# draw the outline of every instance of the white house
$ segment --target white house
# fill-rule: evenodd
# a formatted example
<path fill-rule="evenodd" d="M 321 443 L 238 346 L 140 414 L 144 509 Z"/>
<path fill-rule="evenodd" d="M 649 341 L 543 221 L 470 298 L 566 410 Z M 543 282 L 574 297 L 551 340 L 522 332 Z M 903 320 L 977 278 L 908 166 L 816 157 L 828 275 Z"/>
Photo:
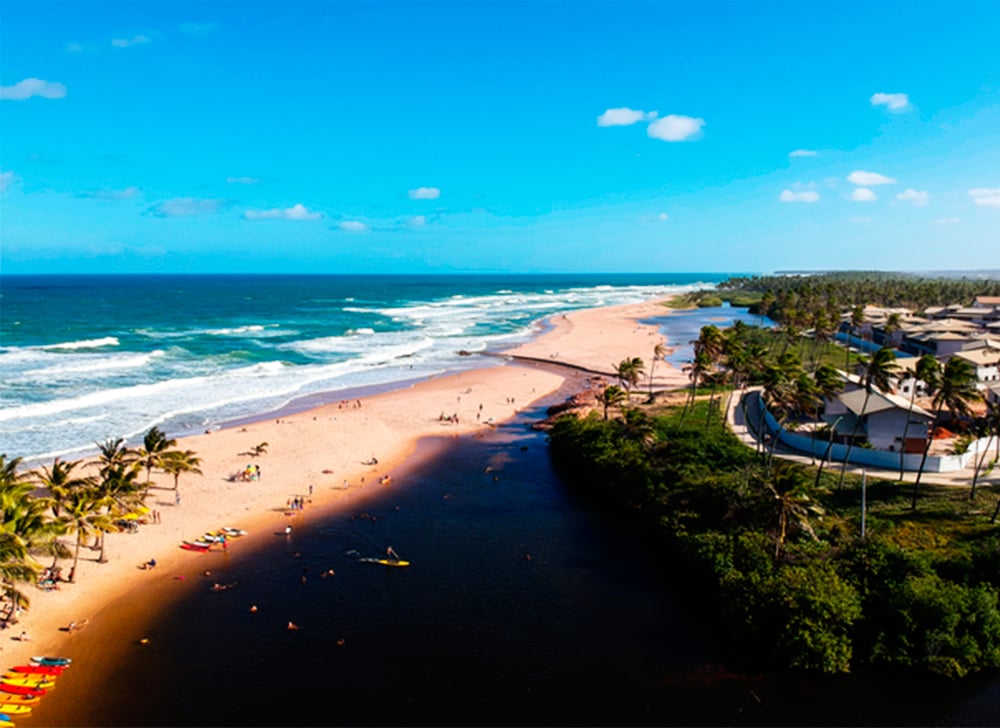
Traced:
<path fill-rule="evenodd" d="M 852 376 L 848 384 L 850 390 L 840 394 L 835 400 L 827 400 L 824 417 L 827 422 L 835 423 L 838 419 L 842 422 L 833 425 L 838 434 L 853 432 L 854 424 L 858 423 L 858 436 L 865 439 L 873 448 L 898 452 L 902 448 L 906 452 L 923 452 L 933 415 L 920 407 L 911 405 L 909 399 L 890 393 L 883 393 L 873 389 L 865 406 L 866 391 L 857 384 L 857 377 Z M 903 437 L 905 431 L 906 437 L 905 443 Z"/>

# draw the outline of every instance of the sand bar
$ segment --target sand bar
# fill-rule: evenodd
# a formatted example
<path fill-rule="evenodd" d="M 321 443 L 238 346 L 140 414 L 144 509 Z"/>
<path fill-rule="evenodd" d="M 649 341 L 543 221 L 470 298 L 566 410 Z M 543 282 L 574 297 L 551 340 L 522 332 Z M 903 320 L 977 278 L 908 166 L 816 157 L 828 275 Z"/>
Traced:
<path fill-rule="evenodd" d="M 384 393 L 182 439 L 177 447 L 194 450 L 201 459 L 202 475 L 181 476 L 178 504 L 172 477 L 154 473 L 149 507 L 160 513 L 160 523 L 141 526 L 137 534 L 108 534 L 105 564 L 96 563 L 98 552 L 83 548 L 74 583 L 62 583 L 51 593 L 25 587 L 33 605 L 5 635 L 2 646 L 7 666 L 23 663 L 35 654 L 59 654 L 73 649 L 65 629 L 71 623 L 94 619 L 104 605 L 126 594 L 141 599 L 145 587 L 159 605 L 164 603 L 162 591 L 165 575 L 192 572 L 199 556 L 179 548 L 180 543 L 222 526 L 236 526 L 252 533 L 270 533 L 294 522 L 285 512 L 290 498 L 306 498 L 310 511 L 352 509 L 387 488 L 406 486 L 391 478 L 423 438 L 467 436 L 505 420 L 530 403 L 556 391 L 578 370 L 606 375 L 612 382 L 614 364 L 629 356 L 651 361 L 654 346 L 665 341 L 654 327 L 639 325 L 636 320 L 667 312 L 659 301 L 576 311 L 553 318 L 542 335 L 505 353 L 573 369 L 550 366 L 530 366 L 483 356 L 483 367 L 438 377 Z M 686 385 L 688 377 L 663 362 L 656 367 L 655 388 Z M 260 466 L 261 478 L 251 483 L 232 478 L 251 462 Z M 266 453 L 253 459 L 248 453 L 253 446 L 267 442 Z M 155 557 L 155 570 L 140 570 L 139 565 Z M 30 641 L 17 639 L 23 629 Z"/>

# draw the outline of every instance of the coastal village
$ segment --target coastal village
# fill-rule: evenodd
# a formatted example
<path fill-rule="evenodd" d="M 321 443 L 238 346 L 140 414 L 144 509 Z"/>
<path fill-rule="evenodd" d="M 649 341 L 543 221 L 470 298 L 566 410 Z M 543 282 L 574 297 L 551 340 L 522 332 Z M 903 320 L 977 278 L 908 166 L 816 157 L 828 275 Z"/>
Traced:
<path fill-rule="evenodd" d="M 36 523 L 25 537 L 8 532 L 7 564 L 3 623 L 14 636 L 16 658 L 27 677 L 10 674 L 7 706 L 26 714 L 41 696 L 25 690 L 44 690 L 67 665 L 59 662 L 76 634 L 91 622 L 112 577 L 122 584 L 138 578 L 183 587 L 185 574 L 195 581 L 216 578 L 190 571 L 190 553 L 218 554 L 254 532 L 289 538 L 306 509 L 359 508 L 368 498 L 398 484 L 390 474 L 400 467 L 418 439 L 446 427 L 449 437 L 479 433 L 518 412 L 518 404 L 556 390 L 572 370 L 579 393 L 550 412 L 609 418 L 609 407 L 633 428 L 643 421 L 627 411 L 645 400 L 695 398 L 711 411 L 717 385 L 730 392 L 724 420 L 743 439 L 746 452 L 763 448 L 779 459 L 850 463 L 894 479 L 930 474 L 952 477 L 958 485 L 995 469 L 1000 431 L 971 429 L 1000 409 L 1000 297 L 979 296 L 969 305 L 932 306 L 922 310 L 866 306 L 843 312 L 833 335 L 852 364 L 838 370 L 840 384 L 805 408 L 768 383 L 748 384 L 732 361 L 727 361 L 715 326 L 703 327 L 691 364 L 683 372 L 660 361 L 667 349 L 654 324 L 637 322 L 667 313 L 661 302 L 575 312 L 553 319 L 551 329 L 503 355 L 526 366 L 468 371 L 419 385 L 403 399 L 392 393 L 325 408 L 176 441 L 153 427 L 139 447 L 128 448 L 121 439 L 102 443 L 100 455 L 87 463 L 58 461 L 27 473 L 16 460 L 3 460 L 4 491 L 19 497 L 5 500 L 5 523 Z M 960 361 L 967 386 L 961 408 L 941 399 L 941 373 L 955 368 Z M 783 523 L 776 539 L 775 560 L 782 562 L 793 547 L 794 535 L 812 532 L 804 521 Z M 388 566 L 408 565 L 390 547 L 385 556 L 363 556 L 361 560 Z M 649 370 L 637 356 L 609 365 L 625 352 L 648 351 Z M 887 352 L 888 361 L 882 376 L 872 376 L 872 364 Z M 803 352 L 817 333 L 806 328 L 798 334 Z M 329 426 L 352 423 L 334 444 Z M 446 419 L 436 414 L 446 403 L 462 415 Z M 716 359 L 701 367 L 698 359 L 711 347 Z M 318 435 L 327 443 L 321 453 L 308 445 Z M 365 459 L 356 458 L 359 438 L 366 442 Z M 229 590 L 230 582 L 213 582 L 212 591 Z M 43 569 L 38 561 L 44 552 L 53 565 Z M 149 645 L 149 638 L 139 634 L 132 644 Z M 846 663 L 838 662 L 828 671 L 843 671 Z M 104 587 L 83 588 L 89 581 Z"/>
<path fill-rule="evenodd" d="M 836 338 L 849 349 L 870 355 L 884 347 L 893 350 L 895 357 L 887 388 L 867 392 L 862 377 L 853 372 L 845 373 L 844 391 L 825 403 L 823 419 L 833 430 L 833 441 L 845 443 L 852 438 L 861 438 L 871 449 L 891 453 L 922 454 L 928 444 L 933 455 L 964 454 L 968 457 L 948 460 L 940 458 L 934 463 L 938 472 L 962 470 L 973 457 L 996 441 L 992 434 L 977 440 L 972 448 L 966 440 L 963 453 L 955 452 L 960 433 L 952 432 L 936 419 L 933 402 L 936 388 L 921 379 L 916 368 L 921 356 L 933 356 L 942 370 L 952 358 L 966 362 L 979 397 L 970 403 L 970 413 L 983 416 L 989 406 L 1000 406 L 1000 296 L 977 296 L 969 307 L 958 304 L 928 307 L 921 314 L 906 308 L 862 307 L 859 314 L 843 313 Z"/>

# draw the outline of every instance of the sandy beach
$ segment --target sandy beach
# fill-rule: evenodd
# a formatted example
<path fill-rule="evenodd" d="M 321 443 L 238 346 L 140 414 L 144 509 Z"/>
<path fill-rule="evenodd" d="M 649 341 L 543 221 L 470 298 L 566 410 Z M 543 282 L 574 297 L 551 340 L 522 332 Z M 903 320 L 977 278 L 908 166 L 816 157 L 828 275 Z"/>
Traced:
<path fill-rule="evenodd" d="M 170 588 L 183 595 L 179 581 L 199 575 L 202 555 L 179 549 L 180 543 L 222 526 L 240 527 L 255 535 L 275 533 L 296 522 L 288 507 L 292 498 L 303 498 L 310 514 L 356 508 L 385 489 L 406 487 L 405 479 L 394 477 L 423 439 L 469 436 L 511 417 L 521 408 L 560 389 L 573 376 L 581 388 L 597 374 L 613 382 L 613 367 L 625 357 L 639 356 L 649 363 L 656 345 L 665 341 L 654 327 L 637 324 L 639 319 L 667 312 L 659 301 L 578 311 L 555 317 L 538 337 L 505 353 L 511 358 L 482 357 L 483 367 L 434 378 L 400 389 L 181 439 L 177 447 L 194 450 L 201 459 L 202 475 L 183 475 L 176 493 L 172 477 L 155 472 L 148 507 L 160 513 L 160 522 L 141 525 L 137 534 L 117 533 L 107 535 L 106 564 L 96 563 L 98 552 L 83 548 L 74 583 L 62 583 L 49 593 L 27 587 L 32 606 L 6 634 L 2 646 L 7 665 L 21 664 L 36 654 L 73 654 L 73 638 L 65 629 L 71 623 L 98 622 L 103 607 L 126 594 L 150 611 L 163 608 L 171 599 Z M 686 385 L 687 376 L 663 362 L 657 366 L 653 387 L 660 389 Z M 260 467 L 260 479 L 247 483 L 235 477 L 251 462 Z M 251 447 L 267 442 L 266 452 L 256 458 L 249 455 Z M 139 568 L 151 558 L 158 563 L 153 571 Z M 236 539 L 230 548 L 240 549 L 243 543 Z M 19 640 L 22 629 L 30 639 Z M 66 573 L 70 562 L 61 562 Z"/>

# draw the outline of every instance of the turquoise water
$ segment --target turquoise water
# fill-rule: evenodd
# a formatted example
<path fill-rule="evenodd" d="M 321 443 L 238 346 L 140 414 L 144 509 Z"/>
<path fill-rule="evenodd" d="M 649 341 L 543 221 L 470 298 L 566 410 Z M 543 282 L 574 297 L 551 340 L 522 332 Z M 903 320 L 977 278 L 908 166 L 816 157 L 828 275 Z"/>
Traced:
<path fill-rule="evenodd" d="M 258 276 L 5 276 L 0 279 L 0 452 L 33 460 L 83 455 L 110 436 L 134 440 L 154 425 L 174 436 L 211 429 L 232 420 L 271 411 L 315 394 L 391 384 L 484 364 L 482 359 L 457 354 L 506 348 L 533 335 L 542 319 L 567 310 L 634 302 L 716 283 L 728 276 L 719 274 L 626 275 Z"/>

